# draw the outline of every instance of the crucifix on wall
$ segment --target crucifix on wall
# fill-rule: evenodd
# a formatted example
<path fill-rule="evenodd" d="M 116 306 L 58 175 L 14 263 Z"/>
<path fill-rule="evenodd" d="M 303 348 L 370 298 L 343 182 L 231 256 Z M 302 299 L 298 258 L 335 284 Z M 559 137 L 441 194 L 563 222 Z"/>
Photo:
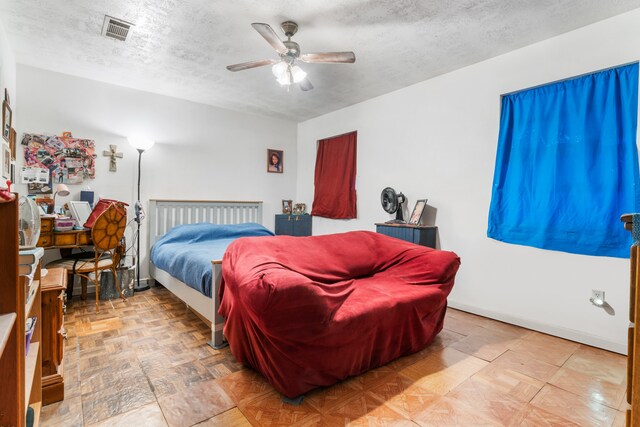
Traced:
<path fill-rule="evenodd" d="M 116 160 L 118 158 L 123 158 L 123 153 L 118 153 L 117 150 L 117 145 L 110 145 L 110 150 L 104 150 L 103 152 L 103 156 L 107 156 L 110 157 L 110 163 L 109 170 L 113 172 L 117 171 L 117 167 Z"/>

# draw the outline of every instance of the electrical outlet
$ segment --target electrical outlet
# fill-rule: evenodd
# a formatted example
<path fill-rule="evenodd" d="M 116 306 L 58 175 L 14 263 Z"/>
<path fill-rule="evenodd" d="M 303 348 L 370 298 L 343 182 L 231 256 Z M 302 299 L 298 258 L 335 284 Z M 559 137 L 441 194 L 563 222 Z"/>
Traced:
<path fill-rule="evenodd" d="M 605 303 L 605 292 L 601 290 L 592 290 L 592 296 L 590 300 L 593 304 L 599 307 L 602 307 Z"/>

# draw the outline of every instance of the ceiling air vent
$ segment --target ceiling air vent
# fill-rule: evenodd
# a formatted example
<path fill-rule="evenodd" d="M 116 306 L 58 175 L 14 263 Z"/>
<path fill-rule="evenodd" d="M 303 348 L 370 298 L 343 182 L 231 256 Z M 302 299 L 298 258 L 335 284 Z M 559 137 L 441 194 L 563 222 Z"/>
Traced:
<path fill-rule="evenodd" d="M 105 15 L 104 23 L 102 31 L 102 35 L 106 37 L 111 38 L 122 41 L 126 41 L 128 35 L 131 28 L 133 24 L 127 22 L 107 15 Z"/>

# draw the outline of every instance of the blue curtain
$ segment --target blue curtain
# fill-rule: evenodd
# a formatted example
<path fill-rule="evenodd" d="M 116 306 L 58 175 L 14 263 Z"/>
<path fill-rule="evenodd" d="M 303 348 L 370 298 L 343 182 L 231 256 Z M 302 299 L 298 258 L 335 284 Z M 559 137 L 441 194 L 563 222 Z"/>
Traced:
<path fill-rule="evenodd" d="M 618 218 L 622 213 L 639 212 L 638 156 L 636 144 L 638 103 L 638 63 L 596 73 L 503 96 L 500 127 L 487 236 L 505 242 L 579 254 L 628 258 L 632 238 Z"/>

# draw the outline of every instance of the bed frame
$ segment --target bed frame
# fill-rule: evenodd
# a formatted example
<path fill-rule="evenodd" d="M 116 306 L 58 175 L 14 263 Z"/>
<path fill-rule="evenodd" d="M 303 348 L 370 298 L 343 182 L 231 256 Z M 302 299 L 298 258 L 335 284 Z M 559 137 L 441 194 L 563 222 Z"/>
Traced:
<path fill-rule="evenodd" d="M 262 224 L 262 201 L 204 201 L 151 199 L 149 203 L 149 252 L 154 243 L 167 232 L 177 225 L 207 222 L 214 224 L 237 224 L 251 222 Z M 180 299 L 190 308 L 207 321 L 211 323 L 212 337 L 210 344 L 217 349 L 227 345 L 222 332 L 225 319 L 218 315 L 219 303 L 218 293 L 222 272 L 221 260 L 212 260 L 212 299 L 206 296 L 182 282 L 165 271 L 155 267 L 149 257 L 149 271 L 152 281 L 156 280 Z"/>

